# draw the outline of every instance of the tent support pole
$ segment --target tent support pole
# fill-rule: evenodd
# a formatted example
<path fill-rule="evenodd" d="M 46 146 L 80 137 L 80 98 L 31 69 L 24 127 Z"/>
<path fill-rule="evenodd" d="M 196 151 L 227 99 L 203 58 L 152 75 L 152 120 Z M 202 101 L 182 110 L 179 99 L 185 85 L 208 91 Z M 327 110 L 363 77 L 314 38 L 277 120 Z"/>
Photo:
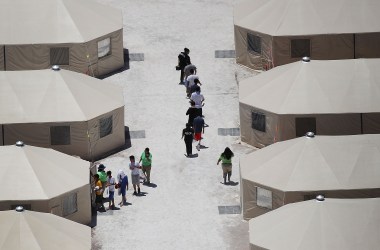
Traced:
<path fill-rule="evenodd" d="M 361 124 L 361 134 L 363 134 L 363 115 L 361 112 L 360 116 L 361 120 L 360 118 Z"/>

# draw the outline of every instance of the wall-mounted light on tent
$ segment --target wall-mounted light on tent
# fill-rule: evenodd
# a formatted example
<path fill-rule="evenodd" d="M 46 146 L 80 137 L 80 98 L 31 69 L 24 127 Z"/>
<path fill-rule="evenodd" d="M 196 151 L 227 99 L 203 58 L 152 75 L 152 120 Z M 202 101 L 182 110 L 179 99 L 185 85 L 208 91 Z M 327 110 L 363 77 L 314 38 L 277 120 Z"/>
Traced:
<path fill-rule="evenodd" d="M 325 197 L 322 195 L 317 195 L 316 197 L 316 201 L 319 202 L 321 202 L 325 200 Z"/>
<path fill-rule="evenodd" d="M 302 62 L 306 63 L 310 62 L 310 57 L 304 56 L 306 57 L 302 57 Z"/>
<path fill-rule="evenodd" d="M 24 210 L 23 206 L 17 206 L 15 210 L 18 212 L 23 212 Z"/>
<path fill-rule="evenodd" d="M 314 138 L 315 136 L 314 132 L 307 132 L 306 135 L 307 138 Z"/>
<path fill-rule="evenodd" d="M 24 146 L 24 142 L 22 141 L 17 141 L 15 145 L 19 147 L 23 147 Z"/>
<path fill-rule="evenodd" d="M 54 65 L 50 68 L 54 71 L 59 71 L 60 70 L 60 66 L 58 65 Z"/>

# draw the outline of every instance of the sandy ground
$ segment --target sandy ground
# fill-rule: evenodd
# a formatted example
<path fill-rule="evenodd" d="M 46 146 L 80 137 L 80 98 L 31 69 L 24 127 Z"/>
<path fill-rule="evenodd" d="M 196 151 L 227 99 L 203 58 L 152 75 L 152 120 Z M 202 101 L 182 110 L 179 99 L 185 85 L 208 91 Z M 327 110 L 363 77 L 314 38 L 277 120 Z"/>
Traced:
<path fill-rule="evenodd" d="M 145 147 L 149 147 L 153 156 L 151 180 L 155 187 L 142 186 L 141 190 L 146 195 L 140 197 L 132 196 L 133 190 L 131 186 L 127 194 L 127 201 L 132 205 L 124 206 L 119 210 L 98 213 L 96 226 L 93 230 L 93 249 L 249 249 L 248 224 L 240 214 L 219 215 L 218 206 L 240 205 L 240 183 L 234 186 L 221 184 L 222 178 L 222 169 L 215 164 L 221 152 L 228 146 L 234 151 L 232 180 L 239 183 L 239 156 L 253 151 L 252 147 L 240 143 L 240 137 L 218 136 L 218 128 L 239 128 L 238 95 L 238 82 L 254 73 L 235 64 L 235 59 L 219 59 L 214 56 L 215 50 L 234 50 L 233 25 L 233 6 L 236 1 L 226 0 L 195 0 L 191 1 L 177 0 L 97 0 L 100 2 L 121 9 L 124 16 L 124 47 L 129 49 L 130 53 L 144 53 L 145 60 L 140 62 L 130 62 L 130 69 L 104 79 L 123 87 L 125 100 L 125 125 L 129 127 L 130 131 L 145 130 L 145 138 L 131 140 L 132 147 L 100 161 L 116 174 L 119 169 L 124 169 L 130 177 L 130 172 L 127 167 L 130 155 L 140 156 Z M 185 143 L 180 139 L 182 130 L 187 120 L 186 112 L 189 104 L 185 96 L 185 88 L 179 84 L 179 72 L 174 69 L 177 62 L 177 55 L 185 47 L 189 47 L 192 62 L 198 67 L 198 74 L 203 85 L 202 90 L 206 100 L 204 110 L 205 120 L 208 125 L 205 132 L 203 143 L 207 148 L 201 149 L 197 158 L 185 158 Z M 116 196 L 116 202 L 120 202 L 120 196 Z"/>

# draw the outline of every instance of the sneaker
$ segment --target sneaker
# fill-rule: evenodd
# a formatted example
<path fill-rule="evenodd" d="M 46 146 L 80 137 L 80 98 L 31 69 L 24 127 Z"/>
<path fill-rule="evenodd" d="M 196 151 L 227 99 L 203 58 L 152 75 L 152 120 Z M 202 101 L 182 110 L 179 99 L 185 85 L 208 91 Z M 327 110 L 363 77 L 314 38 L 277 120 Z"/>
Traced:
<path fill-rule="evenodd" d="M 199 143 L 196 147 L 197 150 L 200 151 L 200 145 Z"/>
<path fill-rule="evenodd" d="M 133 195 L 137 195 L 137 192 L 135 191 L 134 190 Z"/>

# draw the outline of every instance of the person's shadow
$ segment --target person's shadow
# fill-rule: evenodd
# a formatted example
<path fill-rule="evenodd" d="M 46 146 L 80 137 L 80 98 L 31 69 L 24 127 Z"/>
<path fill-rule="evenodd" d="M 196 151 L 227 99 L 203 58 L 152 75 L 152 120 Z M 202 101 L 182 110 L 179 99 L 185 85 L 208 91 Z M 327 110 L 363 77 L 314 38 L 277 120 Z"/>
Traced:
<path fill-rule="evenodd" d="M 146 186 L 153 188 L 156 188 L 158 186 L 156 184 L 151 182 L 151 183 L 144 182 L 143 185 Z"/>
<path fill-rule="evenodd" d="M 141 193 L 137 193 L 135 196 L 141 197 L 142 196 L 147 196 L 145 195 L 149 193 L 145 192 L 140 192 Z"/>

